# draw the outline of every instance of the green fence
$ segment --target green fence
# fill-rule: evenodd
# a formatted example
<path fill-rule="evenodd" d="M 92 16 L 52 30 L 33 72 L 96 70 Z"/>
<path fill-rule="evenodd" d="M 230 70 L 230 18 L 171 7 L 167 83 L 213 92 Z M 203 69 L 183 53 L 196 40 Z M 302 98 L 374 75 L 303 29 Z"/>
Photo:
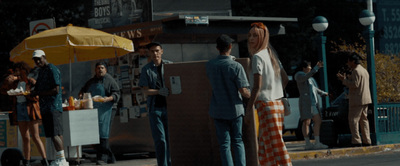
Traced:
<path fill-rule="evenodd" d="M 400 103 L 391 103 L 389 104 L 378 104 L 375 110 L 375 118 L 376 138 L 377 144 L 387 144 L 400 143 Z"/>

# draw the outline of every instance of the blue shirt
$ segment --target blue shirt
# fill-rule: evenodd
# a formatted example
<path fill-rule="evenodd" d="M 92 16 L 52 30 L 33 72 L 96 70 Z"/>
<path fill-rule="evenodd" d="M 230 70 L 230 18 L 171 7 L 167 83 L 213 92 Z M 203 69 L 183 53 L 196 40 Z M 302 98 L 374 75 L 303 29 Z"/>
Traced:
<path fill-rule="evenodd" d="M 59 92 L 57 95 L 47 96 L 48 95 L 39 96 L 39 100 L 40 108 L 41 112 L 55 111 L 59 111 L 62 112 L 62 98 L 61 91 L 62 93 L 61 84 L 61 74 L 58 68 L 54 65 L 49 63 L 49 64 L 39 69 L 39 72 L 37 80 L 35 87 L 35 91 L 45 91 L 53 89 L 57 86 L 59 86 Z"/>
<path fill-rule="evenodd" d="M 231 59 L 229 56 L 220 55 L 215 59 L 211 60 L 206 64 L 207 76 L 211 85 L 212 89 L 212 97 L 210 102 L 209 111 L 210 116 L 215 119 L 233 119 L 245 114 L 244 113 L 244 108 L 241 96 L 239 90 L 239 88 L 249 87 L 249 85 L 244 68 L 241 64 Z"/>
<path fill-rule="evenodd" d="M 161 72 L 161 78 L 159 77 L 158 76 L 157 66 L 155 65 L 153 61 L 151 61 L 143 67 L 140 75 L 139 86 L 143 87 L 147 87 L 150 89 L 157 89 L 164 88 L 160 86 L 163 85 L 165 85 L 164 78 L 164 65 L 162 65 Z M 148 95 L 147 98 L 147 105 L 150 111 L 154 109 L 154 107 L 157 95 Z M 166 60 L 162 60 L 162 64 L 166 64 L 171 63 L 173 62 Z"/>

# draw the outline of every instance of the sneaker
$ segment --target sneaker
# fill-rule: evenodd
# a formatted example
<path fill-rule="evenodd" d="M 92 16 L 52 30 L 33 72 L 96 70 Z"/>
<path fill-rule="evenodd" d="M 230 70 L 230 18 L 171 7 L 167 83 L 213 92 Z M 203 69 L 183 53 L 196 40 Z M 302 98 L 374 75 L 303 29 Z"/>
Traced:
<path fill-rule="evenodd" d="M 59 166 L 60 165 L 60 161 L 57 159 L 53 161 L 50 163 L 50 166 Z"/>
<path fill-rule="evenodd" d="M 60 165 L 61 166 L 69 166 L 69 162 L 68 162 L 64 159 L 65 160 L 61 160 Z"/>
<path fill-rule="evenodd" d="M 328 147 L 328 146 L 323 144 L 319 142 L 314 144 L 314 149 L 327 149 Z"/>
<path fill-rule="evenodd" d="M 97 160 L 96 163 L 96 165 L 107 165 L 107 163 L 105 161 L 101 160 Z"/>
<path fill-rule="evenodd" d="M 116 159 L 113 153 L 109 153 L 108 156 L 108 158 L 107 163 L 110 164 L 115 164 L 116 163 Z"/>
<path fill-rule="evenodd" d="M 305 149 L 305 150 L 309 150 L 314 149 L 314 144 L 311 143 L 307 144 L 306 142 Z"/>
<path fill-rule="evenodd" d="M 50 166 L 69 166 L 69 163 L 64 159 L 58 159 L 54 160 L 53 162 L 51 162 Z"/>
<path fill-rule="evenodd" d="M 42 159 L 41 162 L 42 166 L 49 166 L 48 160 L 46 159 Z"/>
<path fill-rule="evenodd" d="M 31 166 L 30 161 L 31 160 L 25 160 L 24 158 L 23 162 L 23 166 Z"/>

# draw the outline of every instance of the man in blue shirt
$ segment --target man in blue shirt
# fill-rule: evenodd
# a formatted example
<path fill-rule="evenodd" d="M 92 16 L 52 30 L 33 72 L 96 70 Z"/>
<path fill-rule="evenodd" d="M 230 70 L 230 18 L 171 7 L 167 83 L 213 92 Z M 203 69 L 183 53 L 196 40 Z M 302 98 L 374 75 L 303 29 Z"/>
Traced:
<path fill-rule="evenodd" d="M 209 109 L 209 114 L 214 120 L 217 138 L 220 145 L 220 153 L 223 166 L 234 166 L 230 148 L 231 144 L 234 148 L 235 166 L 246 165 L 245 152 L 244 144 L 242 138 L 242 127 L 244 115 L 244 109 L 242 97 L 249 98 L 251 93 L 248 89 L 249 85 L 244 68 L 241 64 L 233 60 L 231 54 L 233 39 L 226 35 L 222 35 L 216 40 L 217 44 L 217 48 L 221 54 L 215 59 L 211 60 L 206 64 L 207 76 L 212 88 L 212 96 Z"/>
<path fill-rule="evenodd" d="M 63 137 L 62 114 L 63 108 L 62 110 L 61 81 L 61 74 L 58 68 L 54 65 L 47 62 L 44 50 L 34 50 L 32 58 L 36 65 L 39 69 L 38 77 L 34 87 L 35 89 L 30 94 L 34 96 L 39 95 L 39 101 L 42 118 L 42 122 L 44 130 L 46 137 L 50 137 L 53 143 L 56 150 L 56 159 L 50 165 L 68 166 L 69 164 L 65 159 L 63 143 Z"/>
<path fill-rule="evenodd" d="M 161 44 L 156 42 L 154 42 L 147 45 L 152 61 L 143 67 L 140 76 L 139 86 L 141 86 L 144 94 L 147 95 L 147 105 L 149 112 L 149 117 L 153 140 L 155 145 L 156 151 L 157 162 L 158 166 L 170 166 L 171 164 L 169 145 L 168 125 L 166 96 L 170 95 L 169 94 L 169 90 L 165 87 L 164 76 L 164 64 L 171 63 L 173 62 L 162 59 L 163 50 Z"/>

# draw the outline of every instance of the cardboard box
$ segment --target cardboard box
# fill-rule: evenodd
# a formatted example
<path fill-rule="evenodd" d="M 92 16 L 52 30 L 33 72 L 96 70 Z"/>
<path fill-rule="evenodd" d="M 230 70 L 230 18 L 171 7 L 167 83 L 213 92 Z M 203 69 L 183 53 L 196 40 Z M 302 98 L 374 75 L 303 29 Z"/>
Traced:
<path fill-rule="evenodd" d="M 177 94 L 172 94 L 167 97 L 169 131 L 172 165 L 221 165 L 219 146 L 215 132 L 215 126 L 212 118 L 208 115 L 209 103 L 212 92 L 206 73 L 206 65 L 207 61 L 198 61 L 196 62 L 190 62 L 167 64 L 165 66 L 165 78 L 166 86 L 171 90 L 171 83 L 170 78 L 180 78 L 181 92 Z M 250 124 L 244 124 L 243 129 L 243 137 L 246 153 L 246 165 L 251 166 L 258 166 L 257 153 L 257 145 L 254 112 L 250 112 L 245 115 L 246 121 Z M 235 59 L 242 64 L 245 69 L 249 69 L 250 61 L 248 58 Z"/>

